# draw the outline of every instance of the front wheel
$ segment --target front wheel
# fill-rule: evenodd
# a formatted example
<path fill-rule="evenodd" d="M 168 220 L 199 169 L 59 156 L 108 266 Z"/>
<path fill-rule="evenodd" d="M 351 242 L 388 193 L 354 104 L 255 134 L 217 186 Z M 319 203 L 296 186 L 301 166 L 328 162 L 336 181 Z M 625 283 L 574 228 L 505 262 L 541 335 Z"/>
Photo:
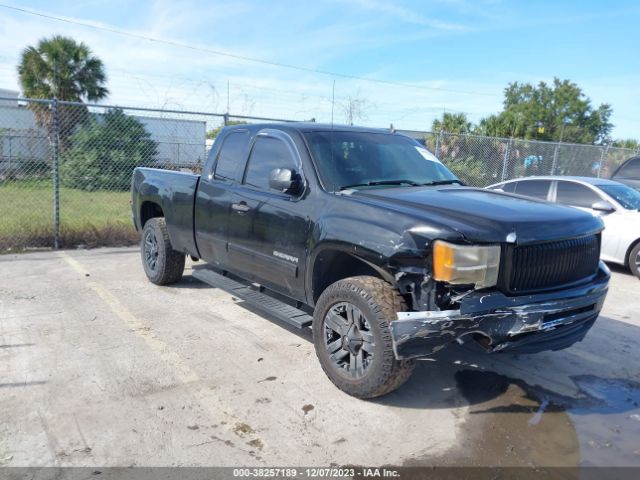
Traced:
<path fill-rule="evenodd" d="M 631 271 L 636 277 L 640 278 L 640 243 L 636 244 L 631 250 L 628 257 L 628 265 Z"/>
<path fill-rule="evenodd" d="M 313 325 L 313 337 L 316 354 L 325 373 L 336 386 L 348 394 L 363 399 L 372 398 L 384 395 L 400 387 L 410 376 L 415 366 L 415 360 L 397 360 L 393 352 L 389 321 L 395 318 L 397 312 L 406 310 L 406 303 L 400 294 L 388 283 L 376 277 L 359 276 L 343 279 L 331 285 L 322 293 L 315 307 Z"/>
<path fill-rule="evenodd" d="M 153 283 L 159 285 L 163 285 L 177 282 L 181 279 L 184 271 L 185 261 L 185 255 L 173 249 L 170 242 L 166 226 L 165 218 L 160 217 L 150 219 L 145 224 L 142 232 L 141 245 L 141 254 L 143 266 L 148 279 Z"/>

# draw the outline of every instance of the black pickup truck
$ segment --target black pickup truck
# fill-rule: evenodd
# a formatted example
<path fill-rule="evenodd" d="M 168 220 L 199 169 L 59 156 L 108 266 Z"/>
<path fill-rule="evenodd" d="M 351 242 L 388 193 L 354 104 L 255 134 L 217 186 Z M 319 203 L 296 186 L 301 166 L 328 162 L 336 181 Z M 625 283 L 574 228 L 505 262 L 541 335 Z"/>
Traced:
<path fill-rule="evenodd" d="M 476 341 L 489 352 L 531 353 L 565 348 L 582 339 L 596 320 L 605 299 L 610 273 L 599 259 L 601 221 L 588 213 L 510 194 L 466 187 L 420 143 L 400 134 L 382 130 L 303 123 L 232 126 L 222 130 L 200 175 L 138 167 L 132 178 L 132 205 L 134 222 L 141 235 L 142 264 L 150 281 L 160 285 L 180 281 L 187 255 L 204 261 L 209 269 L 243 279 L 313 315 L 312 326 L 315 350 L 323 369 L 336 386 L 355 397 L 372 398 L 395 390 L 411 375 L 416 359 L 432 354 L 452 342 Z"/>

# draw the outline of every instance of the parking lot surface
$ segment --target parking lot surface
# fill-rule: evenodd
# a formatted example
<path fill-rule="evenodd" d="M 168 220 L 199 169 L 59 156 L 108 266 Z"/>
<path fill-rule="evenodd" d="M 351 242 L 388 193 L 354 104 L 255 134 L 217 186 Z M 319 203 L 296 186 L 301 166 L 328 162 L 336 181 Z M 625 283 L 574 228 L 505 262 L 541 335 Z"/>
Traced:
<path fill-rule="evenodd" d="M 324 375 L 315 356 L 308 331 L 300 332 L 257 314 L 226 292 L 206 286 L 191 277 L 191 261 L 181 282 L 164 288 L 150 284 L 143 274 L 137 248 L 44 252 L 0 256 L 0 466 L 107 466 L 398 465 L 496 465 L 511 466 L 640 465 L 640 280 L 616 267 L 603 313 L 584 341 L 564 351 L 527 355 L 487 355 L 478 347 L 456 345 L 419 364 L 411 380 L 398 391 L 375 401 L 356 400 L 336 389 Z"/>

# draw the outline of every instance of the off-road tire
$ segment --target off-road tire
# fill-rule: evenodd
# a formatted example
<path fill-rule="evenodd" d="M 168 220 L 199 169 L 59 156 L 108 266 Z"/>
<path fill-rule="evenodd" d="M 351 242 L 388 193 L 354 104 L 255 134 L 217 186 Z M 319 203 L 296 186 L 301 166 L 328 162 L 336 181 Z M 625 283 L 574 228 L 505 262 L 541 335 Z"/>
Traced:
<path fill-rule="evenodd" d="M 638 243 L 630 250 L 627 261 L 628 261 L 628 266 L 631 272 L 638 278 L 640 278 L 640 267 L 637 262 L 640 254 L 640 243 Z"/>
<path fill-rule="evenodd" d="M 157 217 L 147 221 L 142 231 L 141 244 L 141 257 L 144 270 L 149 280 L 156 285 L 164 285 L 178 282 L 182 277 L 184 271 L 185 261 L 185 256 L 183 253 L 173 250 L 168 235 L 165 219 L 161 217 Z M 150 241 L 155 238 L 155 250 Z M 156 260 L 152 263 L 149 258 L 149 254 Z"/>
<path fill-rule="evenodd" d="M 396 318 L 396 312 L 407 310 L 406 302 L 396 289 L 382 279 L 370 276 L 357 276 L 341 280 L 329 286 L 321 295 L 314 309 L 313 336 L 316 354 L 325 373 L 336 386 L 348 394 L 357 398 L 368 399 L 384 395 L 400 387 L 411 375 L 415 366 L 415 360 L 396 360 L 393 350 L 389 322 Z M 325 335 L 324 319 L 331 308 L 343 302 L 347 302 L 358 308 L 368 323 L 369 333 L 373 334 L 375 345 L 372 361 L 367 367 L 362 378 L 350 379 L 341 374 L 340 367 L 332 360 L 325 344 Z"/>

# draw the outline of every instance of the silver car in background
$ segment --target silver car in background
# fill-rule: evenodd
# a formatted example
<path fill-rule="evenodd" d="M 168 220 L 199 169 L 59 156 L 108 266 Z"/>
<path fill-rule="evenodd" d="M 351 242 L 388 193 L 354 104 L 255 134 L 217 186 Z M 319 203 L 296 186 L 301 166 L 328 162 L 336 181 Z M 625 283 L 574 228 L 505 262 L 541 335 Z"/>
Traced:
<path fill-rule="evenodd" d="M 486 188 L 548 201 L 581 209 L 601 217 L 605 225 L 605 229 L 602 235 L 601 260 L 622 265 L 629 268 L 633 274 L 640 278 L 640 192 L 624 184 L 611 180 L 587 177 L 555 176 L 541 176 L 520 178 L 492 185 Z"/>

